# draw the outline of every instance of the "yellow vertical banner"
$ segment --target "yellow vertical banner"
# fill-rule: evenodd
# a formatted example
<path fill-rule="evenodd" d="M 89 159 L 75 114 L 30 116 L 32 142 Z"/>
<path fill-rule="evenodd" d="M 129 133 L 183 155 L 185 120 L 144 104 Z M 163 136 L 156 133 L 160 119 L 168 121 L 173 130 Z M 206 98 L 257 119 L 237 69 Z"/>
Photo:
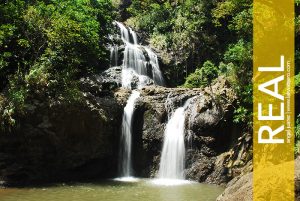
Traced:
<path fill-rule="evenodd" d="M 253 170 L 253 201 L 290 201 L 294 200 L 294 76 L 294 0 L 254 0 L 253 9 L 254 40 L 253 71 L 253 99 L 254 110 L 253 119 L 254 123 L 253 160 L 254 165 Z"/>

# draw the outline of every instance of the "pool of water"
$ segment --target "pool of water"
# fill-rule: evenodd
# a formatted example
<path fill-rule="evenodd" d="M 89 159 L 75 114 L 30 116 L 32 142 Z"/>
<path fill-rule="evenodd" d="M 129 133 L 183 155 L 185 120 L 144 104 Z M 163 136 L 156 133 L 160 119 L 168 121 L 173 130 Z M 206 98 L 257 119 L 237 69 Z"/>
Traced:
<path fill-rule="evenodd" d="M 166 183 L 153 180 L 141 179 L 124 180 L 120 179 L 118 180 L 108 180 L 97 183 L 63 183 L 45 187 L 23 188 L 12 188 L 0 189 L 0 201 L 215 201 L 218 195 L 221 194 L 224 189 L 221 187 L 213 185 L 202 184 L 190 182 L 175 182 L 176 185 L 169 185 L 173 182 Z"/>

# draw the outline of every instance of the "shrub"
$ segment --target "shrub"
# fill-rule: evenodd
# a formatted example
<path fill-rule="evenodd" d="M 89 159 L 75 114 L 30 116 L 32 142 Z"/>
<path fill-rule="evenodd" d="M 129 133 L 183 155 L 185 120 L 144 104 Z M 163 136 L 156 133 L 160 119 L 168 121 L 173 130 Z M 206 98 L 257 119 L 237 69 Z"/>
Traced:
<path fill-rule="evenodd" d="M 189 88 L 204 87 L 210 85 L 214 79 L 218 77 L 219 73 L 219 71 L 217 67 L 210 61 L 206 61 L 201 68 L 196 69 L 196 71 L 188 76 L 184 85 L 184 86 Z"/>

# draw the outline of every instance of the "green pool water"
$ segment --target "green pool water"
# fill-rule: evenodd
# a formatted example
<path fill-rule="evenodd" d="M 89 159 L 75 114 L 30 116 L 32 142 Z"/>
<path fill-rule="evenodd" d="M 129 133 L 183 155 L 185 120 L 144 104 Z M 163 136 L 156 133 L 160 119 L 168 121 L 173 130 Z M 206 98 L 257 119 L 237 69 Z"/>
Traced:
<path fill-rule="evenodd" d="M 194 183 L 187 183 L 176 185 L 164 185 L 158 184 L 152 180 L 140 179 L 141 180 L 128 182 L 123 181 L 109 180 L 97 183 L 78 183 L 58 184 L 46 187 L 24 188 L 12 188 L 0 189 L 0 201 L 215 201 L 218 195 L 221 194 L 224 189 L 221 187 L 213 185 Z"/>

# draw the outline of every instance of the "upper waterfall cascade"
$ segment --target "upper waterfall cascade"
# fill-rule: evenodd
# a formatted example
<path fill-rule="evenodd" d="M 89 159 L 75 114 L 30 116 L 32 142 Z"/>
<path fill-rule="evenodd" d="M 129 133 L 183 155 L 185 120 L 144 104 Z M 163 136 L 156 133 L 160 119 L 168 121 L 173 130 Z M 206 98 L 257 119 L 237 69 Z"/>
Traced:
<path fill-rule="evenodd" d="M 164 86 L 164 79 L 162 73 L 160 69 L 157 55 L 148 47 L 140 45 L 138 39 L 137 34 L 130 28 L 128 28 L 123 24 L 119 22 L 114 22 L 118 27 L 120 31 L 121 38 L 125 46 L 124 52 L 123 53 L 124 55 L 122 67 L 122 86 L 130 89 L 132 88 L 132 84 L 134 77 L 138 77 L 138 82 L 137 87 L 140 88 L 154 82 L 154 84 Z M 111 63 L 116 66 L 118 62 L 118 50 L 119 52 L 118 46 L 112 46 L 111 51 Z"/>

